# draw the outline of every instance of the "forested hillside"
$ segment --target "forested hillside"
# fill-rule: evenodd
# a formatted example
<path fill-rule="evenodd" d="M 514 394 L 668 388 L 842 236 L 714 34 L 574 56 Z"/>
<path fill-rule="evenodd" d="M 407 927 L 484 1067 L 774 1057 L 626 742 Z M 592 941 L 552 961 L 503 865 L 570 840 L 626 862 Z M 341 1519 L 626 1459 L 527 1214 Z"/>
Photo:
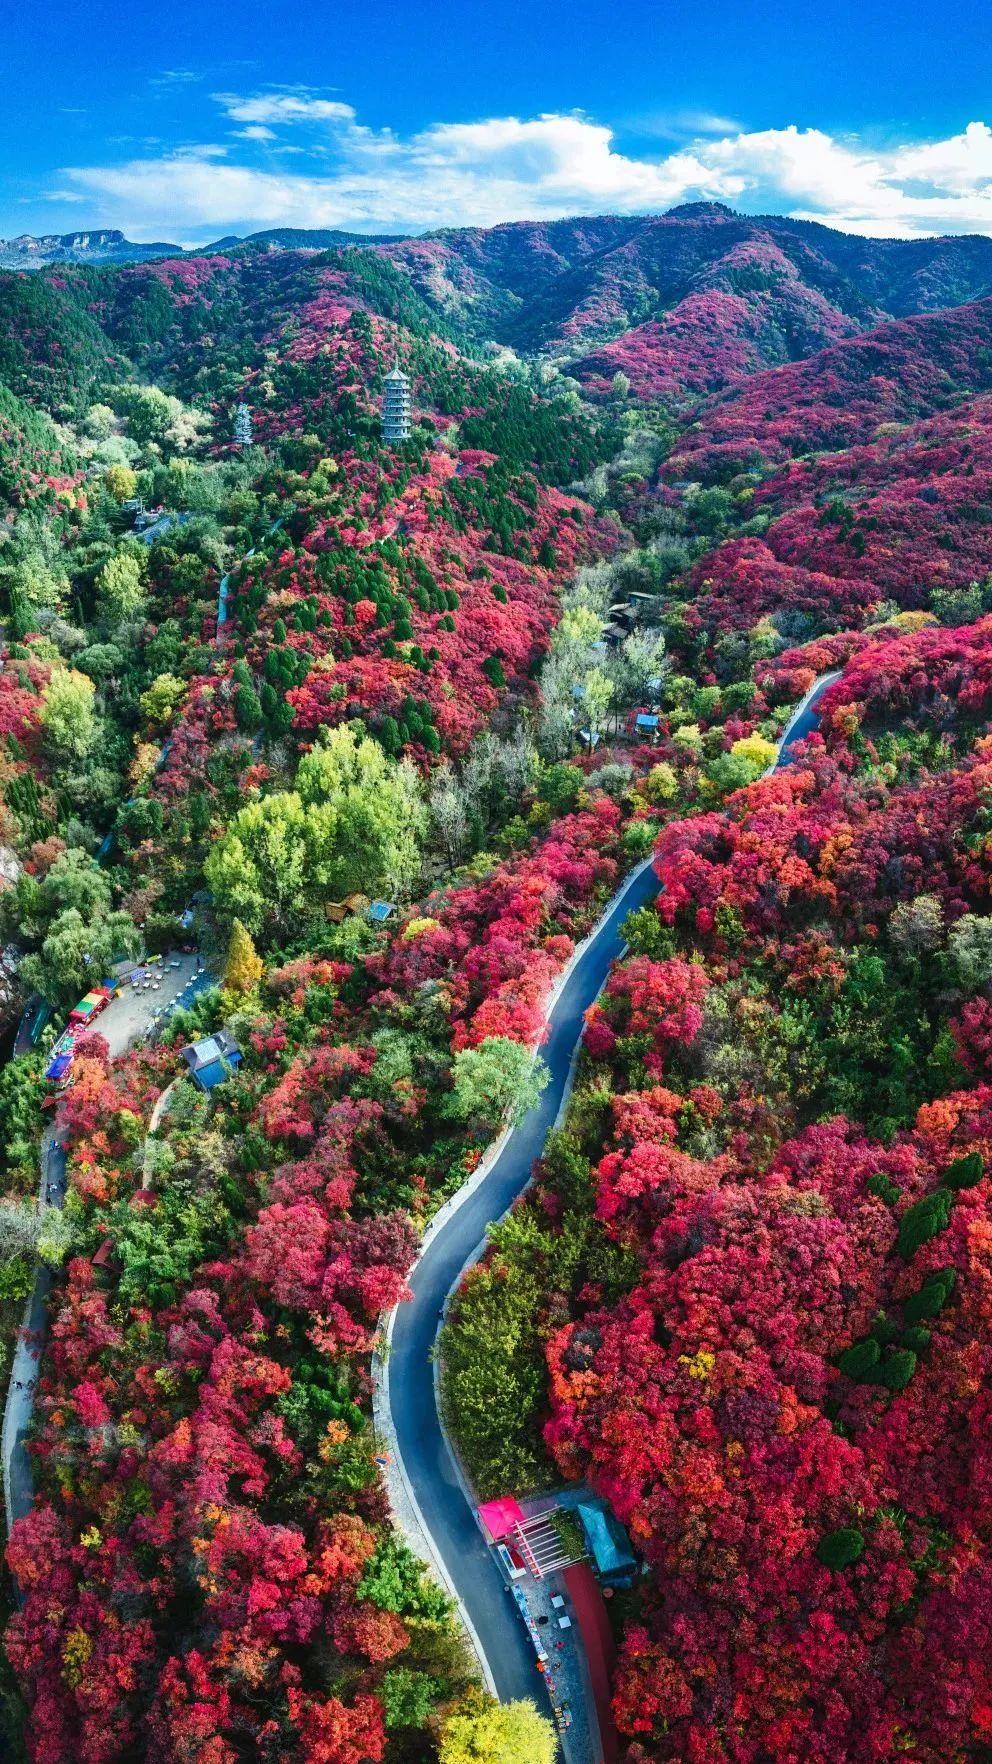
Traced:
<path fill-rule="evenodd" d="M 669 824 L 657 846 L 658 904 L 628 921 L 629 956 L 589 1017 L 578 1092 L 524 1212 L 499 1229 L 490 1263 L 466 1279 L 446 1351 L 452 1410 L 463 1409 L 463 1446 L 482 1486 L 543 1486 L 555 1473 L 589 1480 L 628 1525 L 650 1569 L 626 1612 L 614 1707 L 629 1759 L 983 1759 L 990 1739 L 986 1677 L 989 1517 L 983 1422 L 989 1389 L 987 993 L 988 866 L 985 835 L 988 610 L 987 313 L 982 304 L 892 326 L 754 379 L 702 408 L 655 474 L 624 482 L 626 510 L 664 574 L 662 621 L 674 666 L 717 704 L 751 675 L 750 714 L 800 696 L 820 674 L 839 669 L 813 736 L 792 768 L 717 801 L 723 758 L 679 705 L 657 763 L 671 768 Z M 479 1384 L 516 1400 L 477 1408 Z"/>
<path fill-rule="evenodd" d="M 486 1695 L 451 1599 L 415 1554 L 389 1506 L 390 1454 L 371 1421 L 377 1350 L 431 1220 L 542 1093 L 541 1046 L 550 991 L 626 874 L 653 852 L 659 897 L 626 920 L 627 951 L 589 1012 L 570 1106 L 522 1199 L 461 1283 L 441 1342 L 444 1409 L 480 1497 L 585 1482 L 629 1529 L 638 1573 L 607 1606 L 619 1652 L 612 1701 L 623 1763 L 986 1764 L 992 1754 L 989 1207 L 992 1148 L 992 555 L 992 247 L 982 238 L 886 245 L 704 205 L 645 220 L 603 218 L 303 251 L 283 239 L 201 255 L 0 275 L 0 918 L 9 977 L 7 1062 L 0 1074 L 0 1311 L 4 1383 L 39 1268 L 52 1288 L 28 1404 L 33 1498 L 9 1535 L 3 1707 L 7 1747 L 40 1763 L 268 1759 L 288 1764 L 530 1764 L 554 1752 L 548 1705 L 498 1707 Z M 196 964 L 196 982 L 169 1013 L 137 987 L 128 1035 L 78 1028 L 64 1089 L 45 1076 L 68 1015 L 97 979 L 158 956 Z M 391 367 L 409 377 L 411 433 L 387 446 L 379 408 Z M 789 713 L 824 674 L 836 674 L 786 764 L 770 772 Z M 213 1089 L 194 1083 L 183 1050 L 220 1034 L 230 1057 Z M 53 1135 L 67 1158 L 65 1205 L 49 1174 Z"/>
<path fill-rule="evenodd" d="M 678 311 L 679 303 L 707 293 L 725 299 L 728 321 L 737 298 L 779 331 L 779 359 L 806 354 L 831 335 L 867 328 L 881 318 L 944 308 L 988 293 L 992 284 L 992 251 L 986 238 L 903 242 L 852 239 L 825 227 L 780 218 L 741 216 L 718 203 L 694 203 L 648 218 L 601 217 L 545 223 L 513 223 L 487 230 L 465 229 L 387 245 L 383 253 L 407 269 L 420 292 L 449 312 L 477 313 L 487 335 L 523 348 L 573 343 Z"/>

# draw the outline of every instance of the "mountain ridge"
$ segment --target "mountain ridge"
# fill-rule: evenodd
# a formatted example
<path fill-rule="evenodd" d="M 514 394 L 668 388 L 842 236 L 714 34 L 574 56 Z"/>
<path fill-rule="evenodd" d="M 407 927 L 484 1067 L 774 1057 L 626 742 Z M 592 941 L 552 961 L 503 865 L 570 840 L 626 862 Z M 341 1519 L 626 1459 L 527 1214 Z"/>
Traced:
<path fill-rule="evenodd" d="M 51 236 L 66 255 L 51 267 L 32 257 L 32 275 L 6 269 L 12 334 L 0 348 L 0 370 L 21 394 L 48 380 L 58 409 L 65 364 L 48 356 L 43 340 L 68 304 L 78 309 L 78 325 L 69 327 L 74 355 L 85 349 L 96 372 L 101 366 L 97 319 L 115 353 L 181 325 L 187 348 L 213 334 L 215 302 L 234 299 L 259 348 L 266 322 L 288 323 L 293 308 L 352 300 L 474 351 L 511 348 L 527 356 L 549 356 L 594 398 L 609 398 L 626 384 L 637 399 L 680 408 L 903 318 L 959 307 L 992 295 L 992 239 L 976 236 L 915 241 L 865 241 L 816 224 L 741 215 L 719 204 L 684 204 L 664 215 L 591 217 L 445 230 L 416 236 L 371 238 L 325 230 L 279 229 L 186 252 L 148 244 L 140 262 L 124 258 L 130 243 L 114 230 Z"/>
<path fill-rule="evenodd" d="M 139 243 L 128 240 L 120 229 L 106 228 L 77 229 L 69 233 L 21 234 L 9 239 L 0 239 L 0 268 L 39 269 L 58 262 L 139 262 L 161 257 L 185 254 L 182 246 L 164 242 Z"/>

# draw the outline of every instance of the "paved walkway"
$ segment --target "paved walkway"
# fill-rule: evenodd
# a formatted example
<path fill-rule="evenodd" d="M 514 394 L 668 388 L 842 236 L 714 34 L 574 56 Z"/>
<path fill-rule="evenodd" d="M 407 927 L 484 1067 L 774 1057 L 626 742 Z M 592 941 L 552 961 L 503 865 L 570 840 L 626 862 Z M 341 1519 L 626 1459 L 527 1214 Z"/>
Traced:
<path fill-rule="evenodd" d="M 31 1463 L 26 1444 L 47 1324 L 47 1303 L 53 1277 L 49 1267 L 40 1265 L 28 1300 L 15 1346 L 3 1419 L 2 1444 L 4 1496 L 8 1533 L 13 1520 L 30 1510 L 33 1500 Z M 66 1191 L 66 1159 L 54 1127 L 48 1127 L 41 1142 L 39 1202 L 61 1208 Z"/>
<path fill-rule="evenodd" d="M 795 762 L 795 748 L 817 728 L 819 721 L 819 703 L 829 687 L 841 677 L 842 670 L 834 670 L 820 677 L 809 689 L 790 717 L 780 739 L 777 758 L 769 769 L 773 771 Z"/>
<path fill-rule="evenodd" d="M 230 587 L 230 577 L 238 567 L 252 558 L 256 553 L 257 548 L 253 546 L 244 555 L 237 565 L 221 577 L 218 590 L 218 602 L 216 622 L 217 627 L 216 640 L 218 644 L 223 640 L 224 631 L 228 618 L 228 610 Z M 282 528 L 284 518 L 280 517 L 267 530 L 265 538 L 270 537 Z"/>
<path fill-rule="evenodd" d="M 432 1560 L 455 1599 L 489 1685 L 502 1701 L 532 1697 L 546 1713 L 547 1704 L 528 1639 L 492 1553 L 483 1537 L 439 1410 L 432 1363 L 445 1304 L 464 1272 L 483 1253 L 488 1227 L 503 1216 L 529 1183 L 532 1167 L 567 1098 L 586 1011 L 600 993 L 612 965 L 623 953 L 622 923 L 627 914 L 656 898 L 659 883 L 650 859 L 634 871 L 575 958 L 548 1016 L 549 1035 L 541 1050 L 551 1078 L 538 1103 L 506 1138 L 481 1179 L 469 1184 L 429 1232 L 409 1281 L 412 1297 L 391 1314 L 388 1353 L 381 1368 L 378 1413 L 396 1455 L 389 1479 L 397 1517 L 427 1560 Z M 816 704 L 837 675 L 829 675 L 816 682 L 788 719 L 772 769 L 793 763 L 796 745 L 816 726 Z"/>

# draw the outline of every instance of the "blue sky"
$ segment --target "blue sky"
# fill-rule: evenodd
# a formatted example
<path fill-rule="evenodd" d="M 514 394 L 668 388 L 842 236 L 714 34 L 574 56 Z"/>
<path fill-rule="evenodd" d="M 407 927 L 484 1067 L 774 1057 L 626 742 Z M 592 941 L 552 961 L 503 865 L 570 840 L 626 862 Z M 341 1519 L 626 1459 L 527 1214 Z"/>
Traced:
<path fill-rule="evenodd" d="M 992 31 L 979 0 L 924 5 L 914 0 L 821 0 L 817 5 L 750 0 L 714 7 L 645 0 L 540 0 L 509 6 L 502 0 L 465 0 L 291 5 L 278 0 L 184 0 L 121 7 L 119 0 L 51 0 L 45 9 L 10 5 L 4 27 L 4 103 L 0 113 L 0 234 L 118 225 L 136 239 L 202 243 L 223 234 L 283 225 L 395 230 L 596 212 L 644 212 L 707 196 L 743 209 L 813 216 L 857 232 L 896 235 L 992 230 Z"/>

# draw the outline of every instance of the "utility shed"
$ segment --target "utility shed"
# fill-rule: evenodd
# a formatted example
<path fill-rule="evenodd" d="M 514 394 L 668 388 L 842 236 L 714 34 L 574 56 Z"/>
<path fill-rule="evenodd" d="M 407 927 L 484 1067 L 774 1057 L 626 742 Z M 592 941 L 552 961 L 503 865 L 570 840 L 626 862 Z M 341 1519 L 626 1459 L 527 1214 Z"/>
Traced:
<path fill-rule="evenodd" d="M 225 1080 L 241 1062 L 242 1054 L 233 1038 L 224 1031 L 219 1032 L 190 1045 L 183 1050 L 183 1057 L 195 1082 L 205 1091 L 209 1091 Z"/>

